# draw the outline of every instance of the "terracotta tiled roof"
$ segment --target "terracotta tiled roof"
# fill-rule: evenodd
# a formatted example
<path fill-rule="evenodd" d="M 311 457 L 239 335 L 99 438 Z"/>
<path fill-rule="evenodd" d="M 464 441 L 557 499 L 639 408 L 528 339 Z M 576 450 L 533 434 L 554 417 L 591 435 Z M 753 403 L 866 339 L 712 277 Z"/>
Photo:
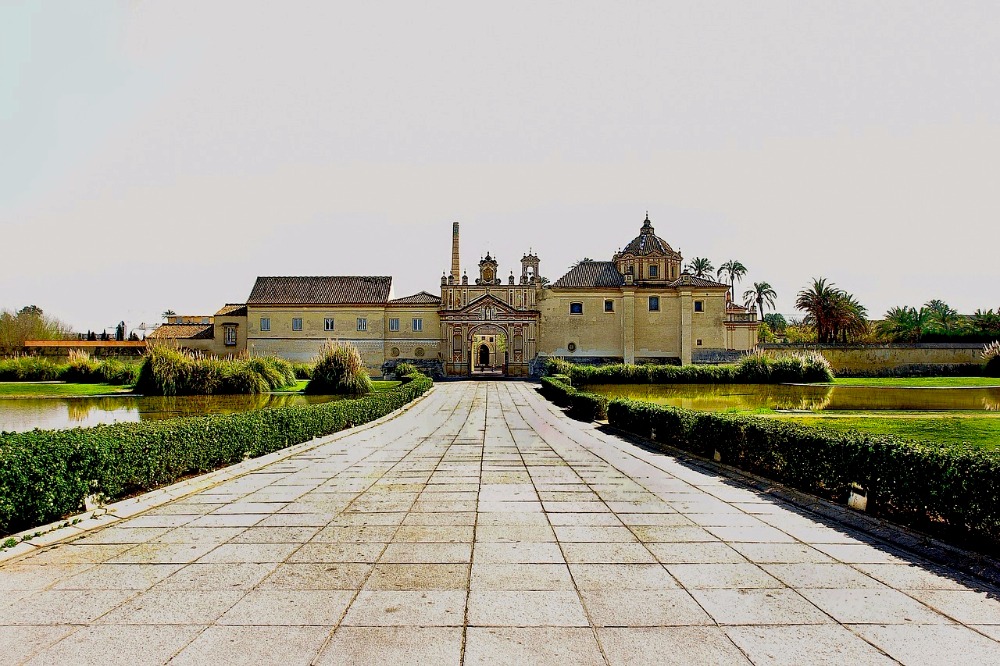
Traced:
<path fill-rule="evenodd" d="M 286 304 L 382 304 L 387 302 L 391 287 L 391 276 L 279 276 L 277 277 L 258 277 L 251 293 L 247 300 L 247 305 Z"/>
<path fill-rule="evenodd" d="M 425 291 L 421 291 L 415 294 L 390 300 L 388 304 L 422 304 L 437 305 L 441 303 L 441 299 L 440 297 Z"/>
<path fill-rule="evenodd" d="M 147 339 L 212 339 L 214 336 L 214 326 L 211 324 L 162 324 L 147 335 Z"/>
<path fill-rule="evenodd" d="M 723 287 L 728 289 L 730 285 L 698 277 L 687 273 L 684 273 L 675 281 L 668 283 L 668 286 L 673 287 L 689 286 L 698 287 Z"/>
<path fill-rule="evenodd" d="M 607 261 L 583 261 L 569 271 L 555 282 L 552 287 L 620 287 L 624 282 L 624 278 L 618 271 L 614 263 Z"/>
<path fill-rule="evenodd" d="M 215 313 L 215 316 L 247 316 L 247 309 L 246 304 L 227 304 Z"/>

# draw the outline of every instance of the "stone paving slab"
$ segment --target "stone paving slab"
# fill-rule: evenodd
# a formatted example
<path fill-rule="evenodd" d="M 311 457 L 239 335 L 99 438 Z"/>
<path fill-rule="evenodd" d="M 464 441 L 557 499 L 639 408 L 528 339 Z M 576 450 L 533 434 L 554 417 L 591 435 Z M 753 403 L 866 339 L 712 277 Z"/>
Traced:
<path fill-rule="evenodd" d="M 103 527 L 0 565 L 0 651 L 8 663 L 59 664 L 265 663 L 302 664 L 555 664 L 1000 664 L 1000 603 L 996 589 L 686 460 L 644 450 L 609 432 L 568 419 L 525 382 L 446 383 L 393 418 L 246 468 L 134 501 Z"/>

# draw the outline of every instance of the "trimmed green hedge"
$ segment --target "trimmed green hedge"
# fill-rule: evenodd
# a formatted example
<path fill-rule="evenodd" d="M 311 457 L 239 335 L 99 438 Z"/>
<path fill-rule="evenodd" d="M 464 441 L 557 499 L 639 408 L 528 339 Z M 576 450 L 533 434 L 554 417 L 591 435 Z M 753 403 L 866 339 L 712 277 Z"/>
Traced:
<path fill-rule="evenodd" d="M 411 376 L 410 381 L 391 390 L 356 399 L 309 406 L 283 407 L 235 414 L 206 416 L 50 431 L 38 430 L 21 433 L 0 433 L 0 534 L 15 532 L 52 521 L 82 510 L 86 495 L 101 494 L 110 502 L 174 482 L 185 476 L 205 472 L 265 454 L 379 418 L 417 398 L 432 386 L 432 380 L 420 374 Z"/>
<path fill-rule="evenodd" d="M 839 502 L 845 502 L 852 483 L 860 484 L 867 492 L 867 509 L 869 513 L 996 552 L 1000 549 L 1000 456 L 974 447 L 950 446 L 861 433 L 840 433 L 820 428 L 784 423 L 766 418 L 695 411 L 618 398 L 608 405 L 608 423 L 622 430 L 708 458 L 720 455 L 721 462 Z"/>
<path fill-rule="evenodd" d="M 568 415 L 575 419 L 585 421 L 604 420 L 607 416 L 608 399 L 601 395 L 577 390 L 571 386 L 567 378 L 563 375 L 556 375 L 541 378 L 541 393 L 556 404 L 568 408 Z"/>
<path fill-rule="evenodd" d="M 546 364 L 548 374 L 562 374 L 570 377 L 574 385 L 601 384 L 647 384 L 690 383 L 827 383 L 833 381 L 834 375 L 826 359 L 817 353 L 810 352 L 778 359 L 772 359 L 761 353 L 750 354 L 741 359 L 739 363 L 730 365 L 695 365 L 681 366 L 648 364 L 638 365 L 614 364 L 599 366 L 576 365 L 561 359 L 549 359 Z"/>

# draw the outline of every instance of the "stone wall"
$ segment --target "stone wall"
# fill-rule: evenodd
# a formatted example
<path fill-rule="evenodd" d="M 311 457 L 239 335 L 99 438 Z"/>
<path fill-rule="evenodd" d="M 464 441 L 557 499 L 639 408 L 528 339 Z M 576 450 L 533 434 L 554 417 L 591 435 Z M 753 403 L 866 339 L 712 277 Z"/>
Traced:
<path fill-rule="evenodd" d="M 780 357 L 803 351 L 818 351 L 828 360 L 836 374 L 886 374 L 894 372 L 912 372 L 959 369 L 963 366 L 982 365 L 981 353 L 984 345 L 978 343 L 914 343 L 910 344 L 858 345 L 776 344 L 763 344 L 759 346 L 772 356 Z"/>

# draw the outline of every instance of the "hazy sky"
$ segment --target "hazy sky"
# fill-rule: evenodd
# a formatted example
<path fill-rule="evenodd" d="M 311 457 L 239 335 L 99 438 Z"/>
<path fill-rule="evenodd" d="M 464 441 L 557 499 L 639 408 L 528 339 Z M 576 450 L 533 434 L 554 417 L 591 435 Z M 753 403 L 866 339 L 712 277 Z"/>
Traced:
<path fill-rule="evenodd" d="M 769 281 L 779 293 L 778 311 L 792 313 L 794 296 L 814 276 L 824 276 L 856 295 L 875 317 L 891 306 L 942 298 L 963 312 L 1000 305 L 1000 3 L 943 2 L 458 2 L 7 2 L 0 11 L 0 309 L 36 304 L 80 329 L 158 321 L 163 309 L 198 315 L 246 298 L 257 275 L 391 274 L 397 297 L 423 289 L 434 292 L 449 265 L 451 222 L 462 222 L 462 264 L 471 274 L 487 249 L 498 257 L 504 277 L 530 247 L 541 257 L 541 273 L 554 280 L 583 255 L 605 260 L 637 234 L 647 209 L 658 234 L 686 257 L 741 260 L 750 270 L 738 294 L 753 281 Z"/>

